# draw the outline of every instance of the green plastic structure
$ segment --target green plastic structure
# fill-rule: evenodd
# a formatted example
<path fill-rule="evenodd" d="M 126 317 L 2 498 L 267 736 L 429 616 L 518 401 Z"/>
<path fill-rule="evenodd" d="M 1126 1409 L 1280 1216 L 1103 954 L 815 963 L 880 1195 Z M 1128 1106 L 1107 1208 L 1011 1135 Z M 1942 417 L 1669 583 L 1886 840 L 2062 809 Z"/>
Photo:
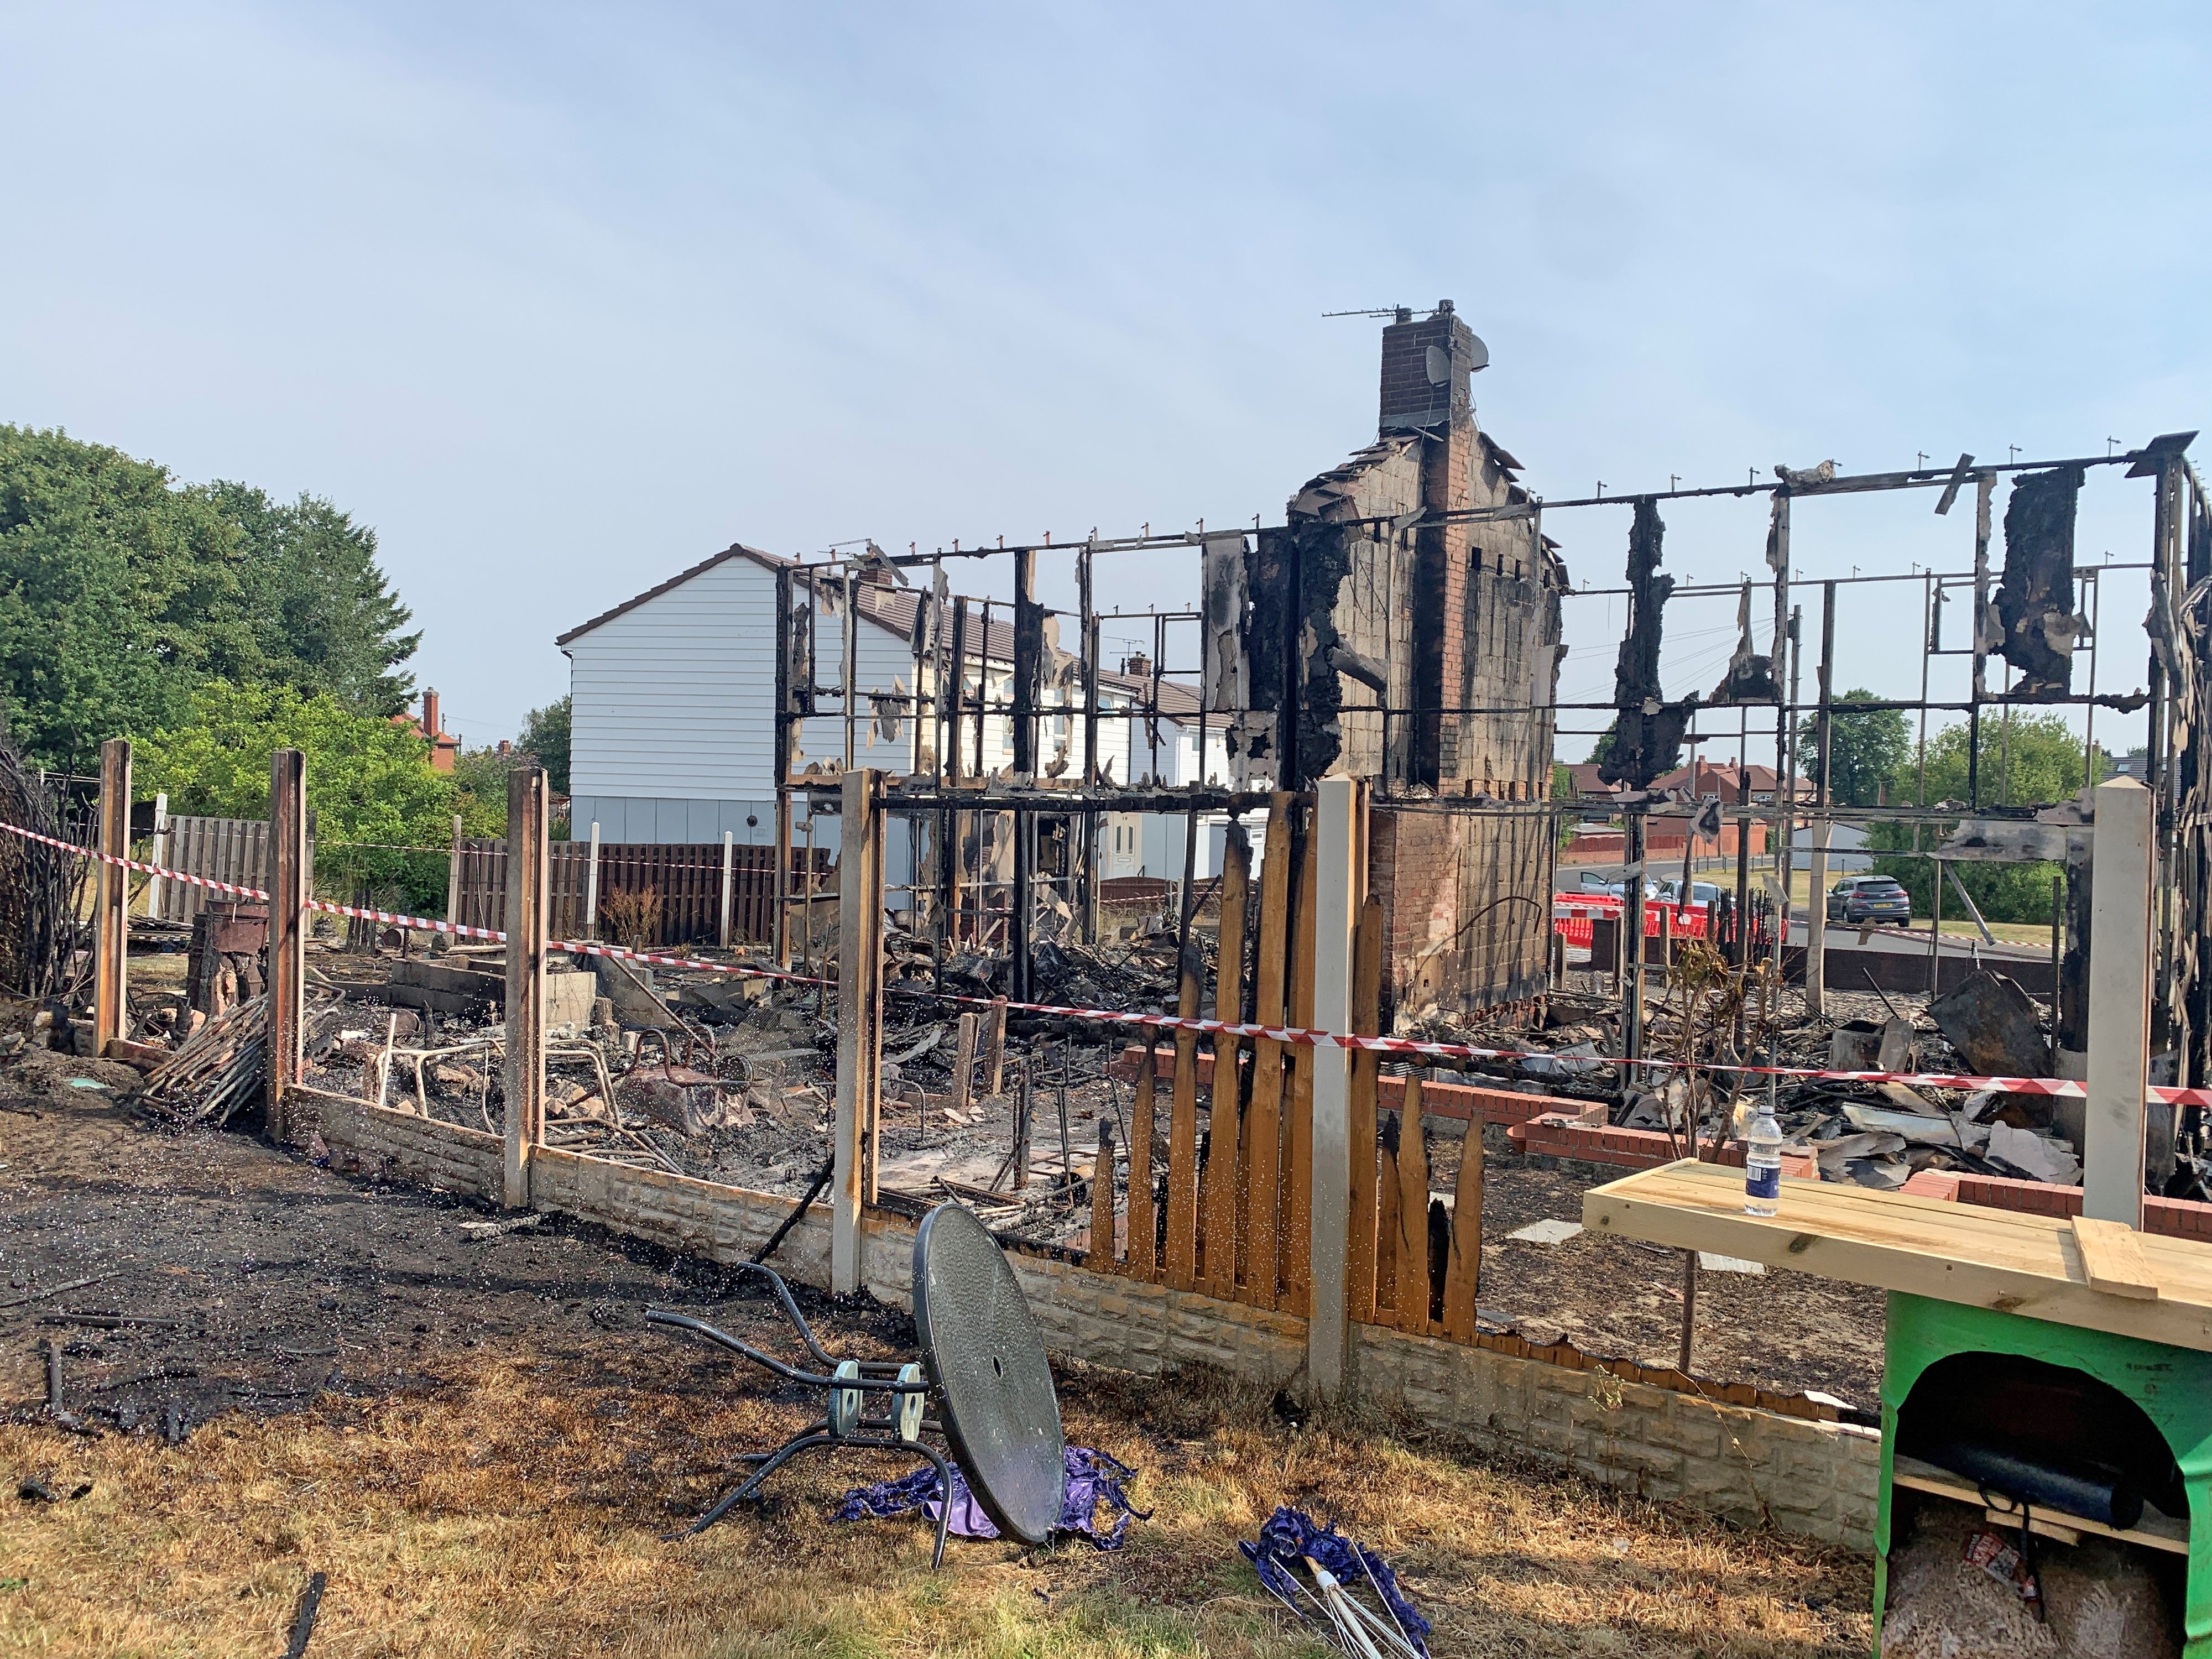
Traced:
<path fill-rule="evenodd" d="M 2140 1407 L 2169 1444 L 2186 1490 L 2190 1535 L 2184 1610 L 2184 1659 L 2212 1659 L 2212 1353 L 1893 1291 L 1888 1297 L 1886 1357 L 1881 1396 L 1883 1436 L 1875 1549 L 1874 1653 L 1879 1656 L 1892 1531 L 1893 1465 L 1900 1411 L 1917 1382 L 1931 1365 L 1957 1355 L 1980 1352 L 2014 1355 L 2078 1370 L 2107 1385 Z"/>

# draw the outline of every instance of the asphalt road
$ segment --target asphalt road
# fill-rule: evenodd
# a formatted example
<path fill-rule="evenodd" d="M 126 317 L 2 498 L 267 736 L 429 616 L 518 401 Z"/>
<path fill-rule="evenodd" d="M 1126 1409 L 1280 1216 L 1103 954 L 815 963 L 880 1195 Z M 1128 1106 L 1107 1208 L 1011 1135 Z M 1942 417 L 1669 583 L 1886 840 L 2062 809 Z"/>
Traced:
<path fill-rule="evenodd" d="M 1828 945 L 1926 957 L 1929 950 L 1926 922 L 1909 930 L 1885 924 L 1870 929 L 1865 945 L 1860 945 L 1860 928 L 1831 921 L 1826 932 Z M 1984 958 L 2047 959 L 2048 945 L 2000 941 L 1991 945 L 1974 938 L 1947 931 L 1939 948 L 1943 956 L 1966 957 L 1978 947 Z M 1595 879 L 1613 882 L 1622 878 L 1623 865 L 1577 865 L 1561 867 L 1555 874 L 1554 890 L 1571 900 L 1586 871 Z M 1714 882 L 1733 891 L 1734 860 L 1700 861 L 1692 880 Z M 1806 926 L 1801 919 L 1792 922 L 1789 943 L 1800 945 L 1805 943 Z M 1653 880 L 1679 879 L 1679 868 L 1648 877 Z"/>

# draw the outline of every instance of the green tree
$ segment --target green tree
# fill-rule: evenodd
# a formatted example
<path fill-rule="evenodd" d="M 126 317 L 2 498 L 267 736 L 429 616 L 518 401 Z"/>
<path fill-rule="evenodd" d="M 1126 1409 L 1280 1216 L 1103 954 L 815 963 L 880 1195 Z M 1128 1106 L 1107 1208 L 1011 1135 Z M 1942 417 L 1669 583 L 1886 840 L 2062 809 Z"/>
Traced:
<path fill-rule="evenodd" d="M 1832 756 L 1829 775 L 1831 798 L 1838 805 L 1862 806 L 1877 805 L 1882 787 L 1890 786 L 1910 752 L 1910 733 L 1903 712 L 1894 708 L 1865 708 L 1851 711 L 1848 706 L 1875 702 L 1876 694 L 1862 687 L 1843 692 L 1832 707 Z M 1805 718 L 1800 733 L 1801 773 L 1816 782 L 1820 775 L 1820 720 L 1816 714 Z"/>
<path fill-rule="evenodd" d="M 522 756 L 511 747 L 504 752 L 495 747 L 463 750 L 456 758 L 453 776 L 459 791 L 475 805 L 462 809 L 494 827 L 483 833 L 504 834 L 507 803 L 509 775 Z"/>
<path fill-rule="evenodd" d="M 331 506 L 308 497 L 282 506 L 244 485 L 179 485 L 163 467 L 52 431 L 0 425 L 0 708 L 25 755 L 48 767 L 88 770 L 104 738 L 169 728 L 185 719 L 194 689 L 210 680 L 289 684 L 377 714 L 395 711 L 411 683 L 396 672 L 420 637 L 398 632 L 408 618 L 375 566 L 374 535 Z"/>
<path fill-rule="evenodd" d="M 270 756 L 276 748 L 298 748 L 306 754 L 308 803 L 316 815 L 316 883 L 327 894 L 345 895 L 364 884 L 397 890 L 416 907 L 442 902 L 453 814 L 462 813 L 465 834 L 496 834 L 501 819 L 461 788 L 453 775 L 433 770 L 428 744 L 419 733 L 384 716 L 350 710 L 325 692 L 305 696 L 289 687 L 209 682 L 193 693 L 183 720 L 137 738 L 133 769 L 142 790 L 167 792 L 173 811 L 258 819 L 268 813 Z"/>
<path fill-rule="evenodd" d="M 2100 748 L 2092 757 L 2059 714 L 2028 714 L 2014 709 L 2008 733 L 2002 711 L 1984 711 L 1978 744 L 1978 795 L 1982 804 L 2045 805 L 2070 799 L 2091 780 L 2085 762 L 2093 760 L 2096 782 L 2111 775 L 2109 757 Z M 2052 881 L 2063 872 L 2057 863 L 1959 861 L 1952 866 L 1985 920 L 2047 924 L 2052 915 Z M 1877 851 L 1874 869 L 1895 878 L 1912 895 L 1916 915 L 1933 914 L 1935 865 L 1924 856 L 1911 856 L 1913 825 L 1879 822 L 1869 828 L 1869 846 Z M 1930 804 L 1968 801 L 1969 725 L 1958 722 L 1929 735 L 1926 756 L 1927 799 Z M 1919 786 L 1917 761 L 1908 756 L 1892 771 L 1891 800 L 1912 801 Z M 1954 823 L 1948 821 L 1920 825 L 1918 846 L 1932 849 L 1949 836 Z M 1954 918 L 1965 913 L 1955 890 L 1947 879 L 1942 908 Z"/>
<path fill-rule="evenodd" d="M 84 771 L 95 763 L 100 741 L 126 732 L 150 730 L 179 716 L 192 684 L 205 677 L 252 672 L 259 655 L 240 605 L 245 558 L 240 535 L 204 490 L 173 489 L 164 469 L 59 433 L 0 425 L 0 701 L 22 752 L 42 765 Z"/>
<path fill-rule="evenodd" d="M 219 482 L 210 488 L 216 507 L 240 528 L 245 556 L 245 595 L 266 680 L 329 694 L 348 706 L 374 714 L 397 714 L 405 706 L 416 682 L 398 667 L 415 653 L 422 635 L 401 633 L 412 615 L 391 591 L 376 559 L 376 534 L 330 502 L 302 493 L 293 503 L 275 502 L 262 490 L 243 483 Z"/>
<path fill-rule="evenodd" d="M 2087 778 L 2084 743 L 2057 714 L 2033 715 L 2015 709 L 2008 724 L 2000 709 L 1984 710 L 1978 743 L 1978 802 L 1984 806 L 2047 805 L 2071 799 L 2089 781 L 2102 782 L 2111 773 L 2110 758 L 2100 749 L 2095 756 L 2096 778 Z M 1929 736 L 1927 750 L 1928 801 L 1968 801 L 1969 726 L 1963 722 L 1945 726 Z M 1916 768 L 1899 764 L 1891 799 L 1912 799 Z"/>
<path fill-rule="evenodd" d="M 1589 757 L 1589 763 L 1601 763 L 1608 758 L 1617 738 L 1619 723 L 1617 714 L 1598 737 L 1593 745 Z"/>
<path fill-rule="evenodd" d="M 570 766 L 572 696 L 565 696 L 544 708 L 532 710 L 526 717 L 517 748 L 546 769 L 550 791 L 558 795 L 570 794 Z"/>

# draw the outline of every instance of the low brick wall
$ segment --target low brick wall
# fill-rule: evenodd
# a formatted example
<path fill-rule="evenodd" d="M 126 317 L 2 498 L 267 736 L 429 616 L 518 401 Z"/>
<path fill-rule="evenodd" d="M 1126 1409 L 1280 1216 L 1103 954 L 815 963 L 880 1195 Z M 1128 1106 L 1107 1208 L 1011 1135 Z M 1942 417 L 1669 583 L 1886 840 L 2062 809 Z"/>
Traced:
<path fill-rule="evenodd" d="M 1567 1365 L 1368 1326 L 1355 1326 L 1352 1386 L 1360 1398 L 1492 1449 L 1531 1454 L 1654 1500 L 1681 1500 L 1751 1525 L 1763 1522 L 1862 1548 L 1871 1546 L 1880 1445 L 1871 1433 L 1624 1379 L 1585 1359 Z M 1206 1364 L 1274 1389 L 1296 1382 L 1306 1362 L 1304 1319 L 1091 1271 L 1054 1252 L 1012 1248 L 1008 1254 L 1054 1353 L 1150 1376 Z M 532 1159 L 534 1205 L 726 1264 L 746 1260 L 789 1212 L 789 1199 L 544 1148 Z M 500 1137 L 385 1108 L 322 1097 L 316 1103 L 325 1139 L 425 1184 L 496 1200 L 502 1186 Z M 864 1219 L 861 1276 L 869 1292 L 885 1304 L 909 1308 L 914 1224 L 878 1212 Z M 823 1289 L 828 1285 L 830 1211 L 816 1204 L 780 1247 L 775 1265 L 790 1279 Z"/>
<path fill-rule="evenodd" d="M 311 1128 L 318 1128 L 329 1144 L 384 1159 L 393 1173 L 419 1184 L 498 1201 L 503 1188 L 503 1142 L 499 1136 L 359 1101 L 343 1101 L 333 1095 L 287 1095 L 294 1133 L 303 1139 Z"/>
<path fill-rule="evenodd" d="M 1971 1173 L 1926 1170 L 1911 1176 L 1903 1189 L 1915 1194 L 1988 1207 L 2064 1218 L 2080 1215 L 2082 1205 L 2081 1188 Z M 2212 1204 L 2147 1194 L 2143 1201 L 2143 1232 L 2212 1242 Z"/>
<path fill-rule="evenodd" d="M 1871 1547 L 1878 1490 L 1881 1442 L 1874 1431 L 1722 1403 L 1700 1395 L 1628 1382 L 1601 1369 L 1577 1370 L 1370 1326 L 1356 1326 L 1356 1384 L 1363 1398 L 1464 1434 L 1480 1445 L 1533 1454 L 1655 1501 L 1682 1501 L 1748 1525 L 1764 1523 L 1864 1549 Z"/>

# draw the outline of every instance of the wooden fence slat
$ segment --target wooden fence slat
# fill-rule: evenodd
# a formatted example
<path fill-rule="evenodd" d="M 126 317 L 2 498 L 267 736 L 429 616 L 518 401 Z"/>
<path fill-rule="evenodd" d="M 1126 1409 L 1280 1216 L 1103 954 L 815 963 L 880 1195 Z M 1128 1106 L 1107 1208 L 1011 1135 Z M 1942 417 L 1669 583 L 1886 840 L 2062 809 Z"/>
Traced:
<path fill-rule="evenodd" d="M 1474 1336 L 1481 1246 L 1481 1215 L 1484 1169 L 1483 1125 L 1479 1113 L 1469 1117 L 1455 1188 L 1449 1261 L 1443 1294 L 1443 1325 L 1447 1336 L 1465 1343 Z"/>
<path fill-rule="evenodd" d="M 1283 1080 L 1282 1043 L 1265 1036 L 1255 1040 L 1250 1105 L 1245 1117 L 1244 1165 L 1249 1169 L 1245 1299 L 1256 1306 L 1273 1309 L 1277 1304 L 1280 1182 L 1280 1110 Z M 1283 1024 L 1287 947 L 1285 934 L 1293 852 L 1290 824 L 1294 796 L 1286 791 L 1272 793 L 1261 879 L 1261 920 L 1255 975 L 1255 1023 L 1276 1027 Z"/>
<path fill-rule="evenodd" d="M 951 1109 L 964 1121 L 972 1100 L 979 1020 L 974 1012 L 964 1012 L 958 1017 L 955 1060 L 950 1092 Z"/>
<path fill-rule="evenodd" d="M 1398 1158 L 1402 1124 L 1399 1114 L 1389 1114 L 1380 1135 L 1376 1287 L 1376 1324 L 1395 1325 L 1395 1316 L 1401 1182 Z"/>
<path fill-rule="evenodd" d="M 1098 1120 L 1097 1148 L 1091 1178 L 1092 1194 L 1091 1224 L 1086 1266 L 1093 1272 L 1111 1273 L 1116 1267 L 1113 1120 L 1108 1116 Z"/>
<path fill-rule="evenodd" d="M 1376 1300 L 1377 1162 L 1377 1101 L 1380 1054 L 1372 1050 L 1356 1050 L 1352 1063 L 1348 1116 L 1352 1188 L 1347 1253 L 1347 1316 L 1355 1322 L 1372 1322 Z M 1370 895 L 1363 904 L 1355 937 L 1352 1028 L 1357 1035 L 1378 1035 L 1382 908 L 1380 898 Z"/>
<path fill-rule="evenodd" d="M 1239 1178 L 1239 1041 L 1232 1036 L 1216 1036 L 1213 1044 L 1215 1060 L 1209 1109 L 1209 1147 L 1201 1203 L 1201 1243 L 1207 1291 L 1219 1298 L 1234 1299 L 1237 1282 L 1237 1210 Z M 1249 875 L 1249 845 L 1241 830 L 1233 829 L 1225 846 L 1222 877 L 1213 1018 L 1236 1023 L 1242 1020 L 1245 967 L 1244 936 Z"/>
<path fill-rule="evenodd" d="M 1149 1027 L 1143 1062 L 1137 1085 L 1132 1119 L 1128 1157 L 1127 1243 L 1127 1276 L 1149 1280 L 1156 1277 L 1157 1244 L 1152 1157 L 1153 1146 L 1157 1063 Z M 992 1011 L 1003 1020 L 1004 1007 L 1001 1003 Z"/>
<path fill-rule="evenodd" d="M 1191 1290 L 1194 1281 L 1197 1196 L 1196 1058 L 1197 1034 L 1186 1029 L 1175 1033 L 1175 1065 L 1170 1130 L 1166 1253 L 1167 1282 L 1176 1290 Z M 1178 1015 L 1185 1020 L 1199 1018 L 1200 995 L 1197 944 L 1192 939 L 1186 951 L 1180 972 Z"/>
<path fill-rule="evenodd" d="M 1407 1083 L 1397 1159 L 1400 1184 L 1395 1311 L 1399 1329 L 1424 1335 L 1428 1332 L 1431 1300 L 1428 1212 L 1428 1169 L 1421 1115 L 1421 1079 L 1410 1075 Z"/>
<path fill-rule="evenodd" d="M 1300 1045 L 1285 1049 L 1289 1108 L 1283 1133 L 1286 1176 L 1281 1238 L 1281 1278 L 1284 1286 L 1283 1306 L 1300 1316 L 1310 1312 L 1311 1255 L 1313 1049 Z M 1290 1024 L 1299 1030 L 1313 1027 L 1316 991 L 1315 945 L 1317 902 L 1317 867 L 1312 815 L 1308 814 L 1308 830 L 1300 841 L 1297 881 L 1297 901 L 1291 917 Z"/>

